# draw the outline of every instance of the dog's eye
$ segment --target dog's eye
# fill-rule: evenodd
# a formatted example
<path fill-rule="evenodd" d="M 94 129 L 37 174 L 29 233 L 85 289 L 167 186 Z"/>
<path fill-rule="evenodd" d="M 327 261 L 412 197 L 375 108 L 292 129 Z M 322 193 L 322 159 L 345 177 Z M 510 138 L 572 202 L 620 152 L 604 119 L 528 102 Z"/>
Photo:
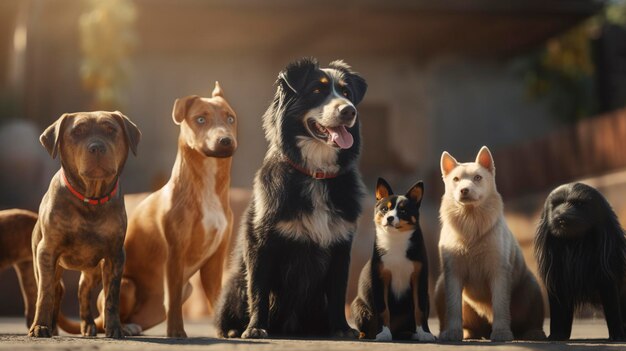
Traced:
<path fill-rule="evenodd" d="M 236 119 L 232 116 L 228 116 L 227 121 L 229 124 L 233 124 L 235 120 Z"/>
<path fill-rule="evenodd" d="M 82 136 L 85 132 L 85 128 L 81 126 L 80 126 L 73 128 L 71 132 L 72 136 L 77 137 L 78 137 Z"/>
<path fill-rule="evenodd" d="M 454 182 L 458 182 L 459 180 L 459 178 L 458 177 L 454 177 L 453 180 Z"/>
<path fill-rule="evenodd" d="M 321 89 L 317 88 L 312 91 L 314 94 L 319 94 L 321 91 Z"/>
<path fill-rule="evenodd" d="M 196 117 L 196 122 L 199 124 L 204 124 L 206 121 L 205 117 L 201 116 L 197 116 L 199 117 Z"/>
<path fill-rule="evenodd" d="M 483 177 L 479 175 L 475 175 L 477 176 L 474 176 L 474 181 L 480 181 L 482 178 Z"/>
<path fill-rule="evenodd" d="M 389 210 L 388 209 L 387 207 L 383 207 L 379 210 L 383 213 L 385 213 Z"/>
<path fill-rule="evenodd" d="M 351 97 L 350 96 L 350 94 L 349 90 L 348 90 L 344 88 L 342 91 L 342 95 L 347 98 Z"/>

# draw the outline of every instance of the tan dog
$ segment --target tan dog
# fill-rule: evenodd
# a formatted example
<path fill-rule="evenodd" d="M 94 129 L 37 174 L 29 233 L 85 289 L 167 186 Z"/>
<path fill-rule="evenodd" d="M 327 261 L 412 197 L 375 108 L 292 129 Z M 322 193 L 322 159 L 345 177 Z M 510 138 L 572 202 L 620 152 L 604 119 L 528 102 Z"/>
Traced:
<path fill-rule="evenodd" d="M 64 114 L 41 134 L 40 141 L 54 159 L 60 153 L 61 168 L 54 176 L 40 206 L 38 220 L 33 231 L 32 246 L 38 290 L 35 318 L 28 335 L 38 337 L 50 337 L 55 329 L 62 292 L 61 275 L 64 269 L 82 270 L 79 286 L 81 329 L 82 335 L 95 336 L 96 330 L 90 306 L 90 298 L 93 287 L 102 279 L 106 299 L 105 328 L 107 337 L 122 338 L 123 332 L 119 317 L 119 292 L 124 260 L 123 246 L 126 229 L 126 218 L 123 199 L 118 188 L 119 177 L 127 158 L 129 148 L 135 154 L 141 134 L 136 126 L 125 116 L 119 112 L 98 111 Z"/>
<path fill-rule="evenodd" d="M 12 265 L 17 274 L 19 281 L 25 309 L 24 314 L 25 314 L 27 327 L 31 326 L 33 321 L 35 310 L 35 303 L 37 296 L 37 287 L 34 276 L 31 244 L 31 240 L 33 229 L 37 220 L 37 214 L 31 211 L 16 209 L 0 211 L 0 270 Z"/>
<path fill-rule="evenodd" d="M 205 294 L 212 310 L 221 289 L 222 270 L 232 229 L 232 213 L 229 201 L 231 158 L 236 148 L 237 122 L 235 113 L 224 98 L 220 87 L 217 82 L 211 98 L 192 96 L 176 99 L 172 114 L 175 123 L 180 126 L 177 155 L 171 177 L 164 187 L 152 194 L 139 204 L 130 218 L 125 245 L 127 256 L 122 287 L 122 322 L 139 325 L 137 332 L 150 328 L 167 319 L 167 337 L 186 337 L 183 323 L 182 304 L 191 293 L 190 277 L 199 270 Z"/>
<path fill-rule="evenodd" d="M 445 151 L 441 159 L 441 169 L 445 185 L 445 191 L 440 210 L 442 226 L 439 247 L 442 266 L 442 273 L 436 285 L 436 302 L 440 323 L 440 340 L 445 341 L 459 341 L 463 338 L 489 338 L 493 341 L 506 341 L 515 339 L 545 339 L 542 329 L 544 316 L 542 297 L 538 283 L 526 265 L 519 246 L 506 224 L 503 213 L 503 204 L 495 184 L 495 167 L 489 148 L 483 147 L 473 163 L 459 163 Z"/>

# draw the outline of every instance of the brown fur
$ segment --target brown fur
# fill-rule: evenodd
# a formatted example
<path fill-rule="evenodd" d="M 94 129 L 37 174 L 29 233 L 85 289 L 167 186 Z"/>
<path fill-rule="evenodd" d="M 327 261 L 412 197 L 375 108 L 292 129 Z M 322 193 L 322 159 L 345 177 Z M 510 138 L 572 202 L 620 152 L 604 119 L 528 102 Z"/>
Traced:
<path fill-rule="evenodd" d="M 203 288 L 211 311 L 221 290 L 222 271 L 232 230 L 232 213 L 229 200 L 231 157 L 236 147 L 236 119 L 232 124 L 228 122 L 229 117 L 236 118 L 235 113 L 223 97 L 221 89 L 217 83 L 211 99 L 192 96 L 176 100 L 173 111 L 173 119 L 181 128 L 178 144 L 178 153 L 171 177 L 165 186 L 142 201 L 131 215 L 125 245 L 127 256 L 122 283 L 121 314 L 122 322 L 137 325 L 136 331 L 146 330 L 167 319 L 167 337 L 187 337 L 183 325 L 182 304 L 191 294 L 189 278 L 199 270 Z M 220 146 L 218 140 L 224 137 L 232 138 L 229 147 Z M 201 126 L 197 122 L 197 116 L 204 116 L 206 120 Z M 207 221 L 208 227 L 204 226 L 203 221 Z"/>
<path fill-rule="evenodd" d="M 84 196 L 92 198 L 101 198 L 112 191 L 125 163 L 129 148 L 135 153 L 141 134 L 134 124 L 119 112 L 98 111 L 65 114 L 45 130 L 39 139 L 53 158 L 60 153 L 61 169 L 52 178 L 49 188 L 40 205 L 39 217 L 32 234 L 32 247 L 38 291 L 34 320 L 28 335 L 36 337 L 50 337 L 55 329 L 63 287 L 60 280 L 64 268 L 82 271 L 79 287 L 81 328 L 82 335 L 95 336 L 96 330 L 89 301 L 93 287 L 102 280 L 106 298 L 105 328 L 107 337 L 124 338 L 119 316 L 119 289 L 124 260 L 123 244 L 126 228 L 126 218 L 123 199 L 119 191 L 107 203 L 94 205 L 84 203 L 72 194 L 63 182 L 62 175 L 63 170 L 71 185 Z"/>
<path fill-rule="evenodd" d="M 33 321 L 35 310 L 35 303 L 37 295 L 37 287 L 34 276 L 32 259 L 31 238 L 33 229 L 37 220 L 37 214 L 26 210 L 13 209 L 0 211 L 0 270 L 12 265 L 17 274 L 24 302 L 24 314 L 26 318 L 27 327 L 30 327 Z"/>

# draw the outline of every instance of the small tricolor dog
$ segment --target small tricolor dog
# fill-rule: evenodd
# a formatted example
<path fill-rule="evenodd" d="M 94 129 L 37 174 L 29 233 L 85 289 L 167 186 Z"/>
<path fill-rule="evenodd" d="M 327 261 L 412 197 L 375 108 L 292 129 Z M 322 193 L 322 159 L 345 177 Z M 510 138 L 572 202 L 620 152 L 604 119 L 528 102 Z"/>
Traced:
<path fill-rule="evenodd" d="M 405 195 L 394 195 L 391 188 L 384 179 L 379 178 L 376 189 L 375 223 L 376 227 L 376 236 L 372 258 L 367 262 L 360 275 L 358 295 L 351 305 L 351 310 L 362 339 L 375 339 L 379 341 L 390 341 L 394 339 L 410 339 L 422 341 L 434 341 L 435 337 L 430 332 L 428 325 L 429 304 L 428 289 L 428 261 L 422 233 L 419 223 L 419 211 L 424 189 L 421 181 L 412 186 Z"/>

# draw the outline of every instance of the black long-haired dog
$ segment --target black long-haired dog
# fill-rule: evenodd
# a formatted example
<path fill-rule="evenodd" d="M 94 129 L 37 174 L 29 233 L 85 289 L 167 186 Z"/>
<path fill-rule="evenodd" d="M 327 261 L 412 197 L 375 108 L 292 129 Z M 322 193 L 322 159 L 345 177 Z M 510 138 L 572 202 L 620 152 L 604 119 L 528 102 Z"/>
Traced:
<path fill-rule="evenodd" d="M 342 61 L 334 61 L 326 68 L 320 68 L 315 59 L 302 59 L 288 65 L 279 75 L 274 100 L 263 117 L 263 126 L 269 145 L 262 167 L 256 174 L 253 197 L 243 220 L 232 277 L 226 285 L 216 315 L 216 325 L 220 337 L 263 338 L 272 335 L 330 335 L 338 337 L 356 337 L 357 333 L 346 322 L 344 307 L 352 238 L 361 209 L 360 202 L 363 192 L 363 185 L 357 169 L 357 161 L 360 149 L 360 132 L 356 106 L 362 100 L 367 88 L 366 82 Z"/>
<path fill-rule="evenodd" d="M 374 220 L 376 227 L 376 235 L 372 257 L 362 269 L 359 279 L 359 292 L 351 306 L 351 311 L 360 334 L 360 338 L 381 341 L 390 341 L 394 339 L 410 339 L 422 341 L 434 341 L 435 337 L 430 332 L 428 324 L 429 305 L 428 288 L 428 261 L 422 233 L 419 223 L 419 211 L 424 189 L 421 181 L 413 185 L 405 195 L 394 195 L 391 188 L 384 179 L 379 178 L 375 193 L 377 202 L 375 208 Z"/>
<path fill-rule="evenodd" d="M 573 183 L 560 186 L 552 191 L 546 200 L 535 240 L 535 251 L 539 266 L 539 272 L 548 291 L 551 317 L 550 340 L 565 340 L 570 338 L 574 312 L 576 308 L 585 303 L 602 304 L 611 340 L 624 340 L 624 321 L 626 321 L 626 288 L 625 284 L 626 264 L 626 238 L 616 216 L 607 200 L 595 188 L 579 183 Z"/>

